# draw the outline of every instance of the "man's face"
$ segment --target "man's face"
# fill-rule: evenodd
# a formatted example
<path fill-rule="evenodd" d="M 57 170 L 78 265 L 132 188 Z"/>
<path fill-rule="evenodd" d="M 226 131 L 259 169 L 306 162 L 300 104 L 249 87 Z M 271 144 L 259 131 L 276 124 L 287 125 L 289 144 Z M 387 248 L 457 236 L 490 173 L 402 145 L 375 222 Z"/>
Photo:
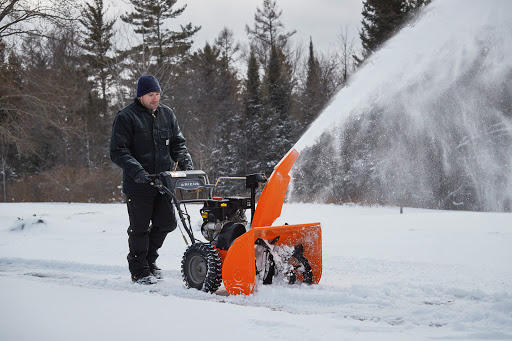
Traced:
<path fill-rule="evenodd" d="M 158 107 L 160 98 L 160 92 L 151 92 L 147 94 L 146 94 L 139 98 L 142 104 L 147 108 L 151 110 L 155 110 Z"/>

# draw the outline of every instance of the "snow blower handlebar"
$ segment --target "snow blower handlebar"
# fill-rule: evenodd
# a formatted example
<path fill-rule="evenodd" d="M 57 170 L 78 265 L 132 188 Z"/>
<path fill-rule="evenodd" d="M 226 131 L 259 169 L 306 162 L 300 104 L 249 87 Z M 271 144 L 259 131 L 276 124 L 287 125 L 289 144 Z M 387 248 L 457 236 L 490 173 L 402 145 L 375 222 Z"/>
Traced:
<path fill-rule="evenodd" d="M 189 191 L 194 191 L 204 189 L 208 189 L 213 191 L 217 184 L 214 185 L 209 183 L 205 173 L 201 171 L 172 172 L 166 171 L 159 174 L 149 174 L 151 180 L 150 184 L 154 187 L 158 189 L 161 194 L 166 195 L 171 198 L 172 204 L 176 207 L 181 221 L 193 245 L 195 241 L 190 224 L 186 224 L 186 216 L 181 207 L 181 203 L 202 202 L 206 201 L 202 199 L 192 200 L 178 200 L 175 190 L 178 189 Z M 267 182 L 265 175 L 261 173 L 246 175 L 248 176 L 235 178 L 238 179 L 246 179 L 246 188 L 250 189 L 251 193 L 250 203 L 251 213 L 251 223 L 255 213 L 256 203 L 256 189 L 262 184 Z M 210 191 L 210 198 L 214 194 Z M 223 177 L 233 179 L 235 177 Z"/>

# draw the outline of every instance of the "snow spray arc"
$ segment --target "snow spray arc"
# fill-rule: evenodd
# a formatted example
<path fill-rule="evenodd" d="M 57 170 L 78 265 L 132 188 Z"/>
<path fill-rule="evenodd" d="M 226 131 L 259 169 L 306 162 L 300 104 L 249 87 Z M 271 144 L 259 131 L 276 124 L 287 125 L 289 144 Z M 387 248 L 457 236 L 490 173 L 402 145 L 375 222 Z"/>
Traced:
<path fill-rule="evenodd" d="M 290 196 L 292 201 L 303 201 L 307 198 L 336 203 L 351 201 L 431 208 L 494 211 L 512 211 L 512 57 L 512 2 L 504 0 L 480 1 L 433 1 L 415 22 L 404 28 L 369 59 L 366 64 L 353 77 L 349 85 L 341 89 L 295 146 L 301 154 L 293 173 L 293 191 Z"/>

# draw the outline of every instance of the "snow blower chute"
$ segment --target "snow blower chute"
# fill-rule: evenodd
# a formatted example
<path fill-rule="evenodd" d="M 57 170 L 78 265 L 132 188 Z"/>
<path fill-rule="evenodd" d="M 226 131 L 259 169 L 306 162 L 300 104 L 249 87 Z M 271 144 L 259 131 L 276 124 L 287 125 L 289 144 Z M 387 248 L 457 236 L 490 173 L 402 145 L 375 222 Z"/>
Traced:
<path fill-rule="evenodd" d="M 153 184 L 163 193 L 170 197 L 178 212 L 182 224 L 191 242 L 184 254 L 182 261 L 182 276 L 187 287 L 213 293 L 223 284 L 228 294 L 251 294 L 258 280 L 265 284 L 270 284 L 275 281 L 283 281 L 290 284 L 299 283 L 315 284 L 320 281 L 322 270 L 322 247 L 320 223 L 275 226 L 271 226 L 280 215 L 290 179 L 289 172 L 299 154 L 296 150 L 291 149 L 277 165 L 268 181 L 263 174 L 253 174 L 245 176 L 246 188 L 251 190 L 251 198 L 239 197 L 231 197 L 221 198 L 212 196 L 215 185 L 209 184 L 207 175 L 202 171 L 164 172 L 155 177 Z M 195 239 L 186 208 L 187 203 L 203 203 L 200 213 L 203 219 L 201 231 L 207 243 Z M 190 198 L 185 199 L 183 193 L 188 191 L 188 197 L 202 191 L 207 191 L 207 199 Z M 266 182 L 262 192 L 256 208 L 256 189 Z M 251 209 L 251 223 L 247 221 L 245 213 L 247 209 Z M 182 199 L 178 200 L 177 195 L 180 191 Z"/>

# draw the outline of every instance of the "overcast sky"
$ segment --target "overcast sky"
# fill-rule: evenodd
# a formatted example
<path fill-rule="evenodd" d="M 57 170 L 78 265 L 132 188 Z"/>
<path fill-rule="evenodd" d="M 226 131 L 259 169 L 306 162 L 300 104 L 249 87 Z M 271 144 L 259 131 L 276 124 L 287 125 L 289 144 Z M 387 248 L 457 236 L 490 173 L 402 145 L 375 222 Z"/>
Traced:
<path fill-rule="evenodd" d="M 277 5 L 282 11 L 281 18 L 287 32 L 294 30 L 298 31 L 294 37 L 296 43 L 301 42 L 307 47 L 311 35 L 316 51 L 327 53 L 337 42 L 338 37 L 343 27 L 348 26 L 357 42 L 357 33 L 361 20 L 362 0 L 276 0 Z M 195 43 L 194 48 L 202 48 L 206 41 L 212 43 L 224 26 L 234 31 L 235 39 L 243 43 L 247 42 L 247 36 L 245 32 L 245 24 L 253 28 L 256 9 L 263 7 L 263 0 L 178 0 L 175 8 L 187 5 L 186 9 L 179 19 L 184 22 L 203 27 L 196 35 L 194 39 Z M 129 0 L 123 0 L 126 4 Z"/>

